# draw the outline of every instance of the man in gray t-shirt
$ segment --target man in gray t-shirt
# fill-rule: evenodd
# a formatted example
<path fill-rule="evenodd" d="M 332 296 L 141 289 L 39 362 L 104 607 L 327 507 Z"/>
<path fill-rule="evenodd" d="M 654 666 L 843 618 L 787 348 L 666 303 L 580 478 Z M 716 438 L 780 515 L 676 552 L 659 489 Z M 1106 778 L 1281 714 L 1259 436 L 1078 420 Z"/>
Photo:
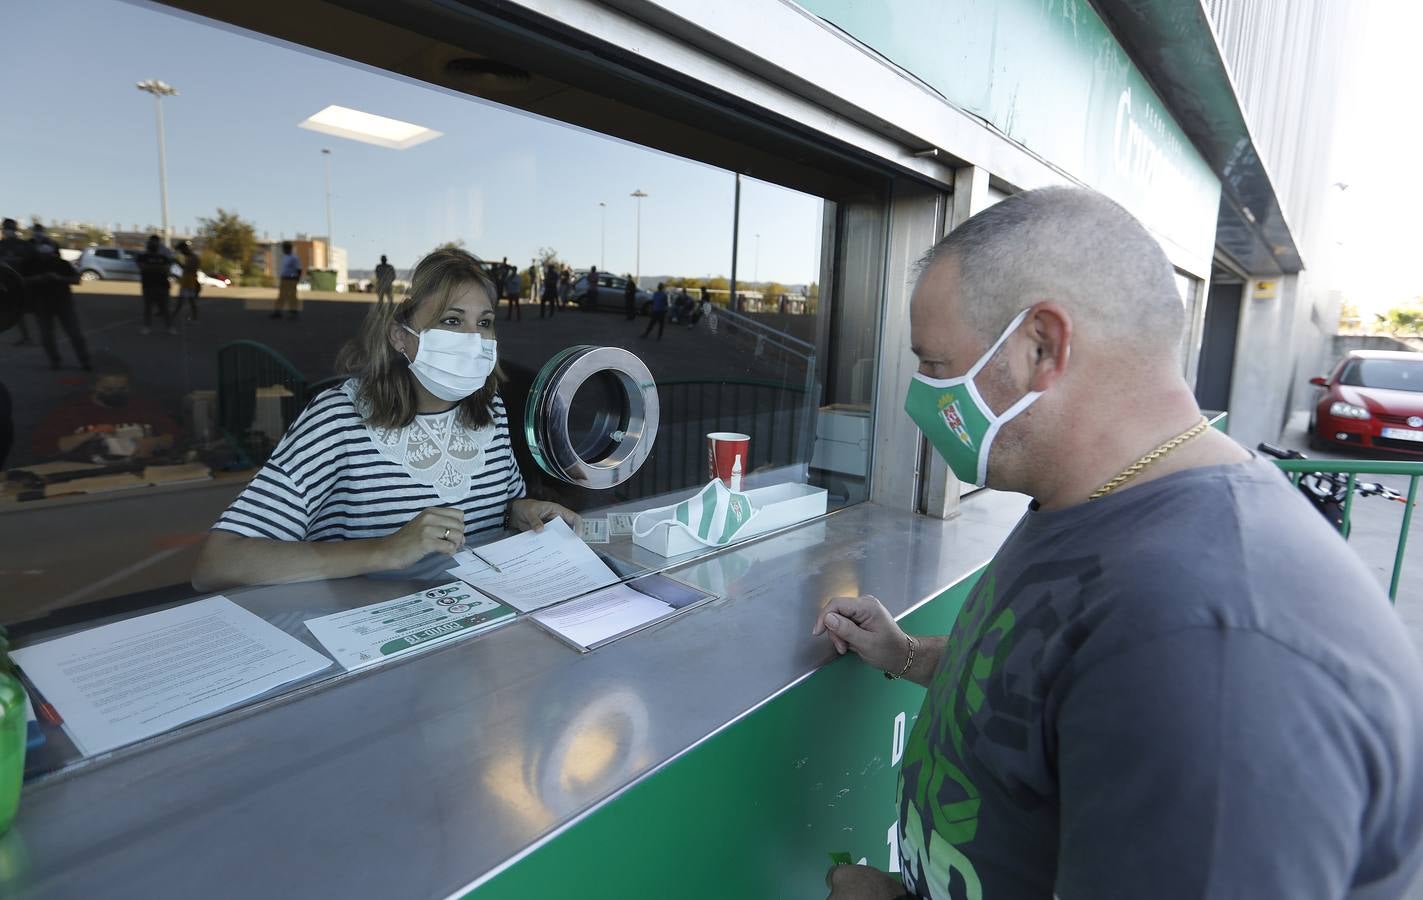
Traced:
<path fill-rule="evenodd" d="M 1372 574 L 1275 468 L 1202 424 L 1174 354 L 1182 318 L 1166 259 L 1149 235 L 1119 207 L 1088 191 L 1052 189 L 1017 195 L 961 226 L 930 256 L 912 302 L 913 334 L 921 369 L 905 407 L 960 478 L 1029 494 L 1035 503 L 982 574 L 947 639 L 905 636 L 874 597 L 834 599 L 815 628 L 893 677 L 908 677 L 929 688 L 903 757 L 899 785 L 900 874 L 840 865 L 827 875 L 834 900 L 911 897 L 985 900 L 1238 897 L 1253 900 L 1378 900 L 1405 897 L 1423 862 L 1423 665 Z"/>

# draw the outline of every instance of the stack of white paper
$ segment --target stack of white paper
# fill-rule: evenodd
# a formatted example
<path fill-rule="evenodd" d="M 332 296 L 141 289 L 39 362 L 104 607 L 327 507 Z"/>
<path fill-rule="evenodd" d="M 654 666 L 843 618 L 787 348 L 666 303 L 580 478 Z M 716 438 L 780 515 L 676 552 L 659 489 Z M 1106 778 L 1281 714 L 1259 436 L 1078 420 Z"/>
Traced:
<path fill-rule="evenodd" d="M 560 519 L 555 519 L 538 532 L 525 532 L 500 541 L 457 553 L 453 559 L 460 565 L 449 570 L 450 574 L 526 613 L 616 583 L 619 577 Z"/>
<path fill-rule="evenodd" d="M 624 585 L 616 585 L 534 615 L 535 620 L 581 649 L 590 649 L 600 644 L 633 631 L 672 614 L 675 609 L 668 604 Z"/>
<path fill-rule="evenodd" d="M 12 656 L 44 698 L 57 710 L 77 748 L 86 756 L 101 753 L 161 733 L 242 702 L 288 682 L 304 678 L 331 665 L 328 658 L 220 595 L 167 610 L 137 617 L 13 651 Z"/>

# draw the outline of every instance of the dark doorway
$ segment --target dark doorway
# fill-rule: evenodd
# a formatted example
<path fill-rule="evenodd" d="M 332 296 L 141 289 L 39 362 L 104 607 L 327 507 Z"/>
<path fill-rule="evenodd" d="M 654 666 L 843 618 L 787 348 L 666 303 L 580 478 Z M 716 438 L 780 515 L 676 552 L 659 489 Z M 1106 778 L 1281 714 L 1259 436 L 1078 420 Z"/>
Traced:
<path fill-rule="evenodd" d="M 1198 403 L 1203 410 L 1227 411 L 1230 396 L 1243 289 L 1242 283 L 1213 282 L 1209 288 L 1203 332 L 1203 340 L 1195 393 Z"/>

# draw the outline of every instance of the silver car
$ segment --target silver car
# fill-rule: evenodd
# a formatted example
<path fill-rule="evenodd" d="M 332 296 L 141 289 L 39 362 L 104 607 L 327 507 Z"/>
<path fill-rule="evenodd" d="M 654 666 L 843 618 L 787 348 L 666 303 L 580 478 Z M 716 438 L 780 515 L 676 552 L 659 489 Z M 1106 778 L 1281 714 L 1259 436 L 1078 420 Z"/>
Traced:
<path fill-rule="evenodd" d="M 81 281 L 90 282 L 104 279 L 111 280 L 134 281 L 140 280 L 140 274 L 137 262 L 137 251 L 114 247 L 87 247 L 73 264 L 80 276 Z"/>
<path fill-rule="evenodd" d="M 103 280 L 140 281 L 140 271 L 137 263 L 138 251 L 114 247 L 87 247 L 73 264 L 80 276 L 81 281 L 88 282 Z M 200 287 L 226 288 L 230 281 L 210 276 L 200 270 L 197 275 Z M 181 264 L 174 262 L 171 271 L 172 278 L 177 279 L 181 276 Z"/>

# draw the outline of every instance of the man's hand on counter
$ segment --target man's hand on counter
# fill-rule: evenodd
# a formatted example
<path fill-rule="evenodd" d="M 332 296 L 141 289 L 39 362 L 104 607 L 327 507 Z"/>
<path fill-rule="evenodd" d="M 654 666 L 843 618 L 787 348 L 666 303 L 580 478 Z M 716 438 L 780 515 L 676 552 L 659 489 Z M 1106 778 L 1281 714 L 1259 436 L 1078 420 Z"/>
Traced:
<path fill-rule="evenodd" d="M 510 505 L 509 520 L 512 527 L 519 531 L 531 531 L 538 532 L 543 529 L 544 524 L 558 517 L 562 518 L 577 535 L 581 526 L 581 517 L 572 511 L 556 503 L 525 498 L 513 501 Z"/>
<path fill-rule="evenodd" d="M 811 635 L 828 634 L 837 652 L 841 654 L 852 651 L 868 664 L 886 672 L 926 686 L 936 667 L 945 642 L 943 638 L 915 637 L 912 656 L 909 636 L 900 628 L 883 604 L 875 596 L 865 595 L 858 597 L 839 597 L 831 600 L 817 619 Z"/>
<path fill-rule="evenodd" d="M 826 883 L 830 890 L 826 900 L 896 900 L 905 896 L 904 885 L 899 878 L 870 866 L 860 865 L 833 865 L 826 874 Z"/>
<path fill-rule="evenodd" d="M 385 555 L 382 567 L 390 569 L 401 569 L 412 565 L 432 553 L 454 554 L 463 546 L 465 535 L 464 514 L 462 510 L 449 508 L 433 507 L 424 510 L 395 533 L 379 539 L 382 543 Z"/>

